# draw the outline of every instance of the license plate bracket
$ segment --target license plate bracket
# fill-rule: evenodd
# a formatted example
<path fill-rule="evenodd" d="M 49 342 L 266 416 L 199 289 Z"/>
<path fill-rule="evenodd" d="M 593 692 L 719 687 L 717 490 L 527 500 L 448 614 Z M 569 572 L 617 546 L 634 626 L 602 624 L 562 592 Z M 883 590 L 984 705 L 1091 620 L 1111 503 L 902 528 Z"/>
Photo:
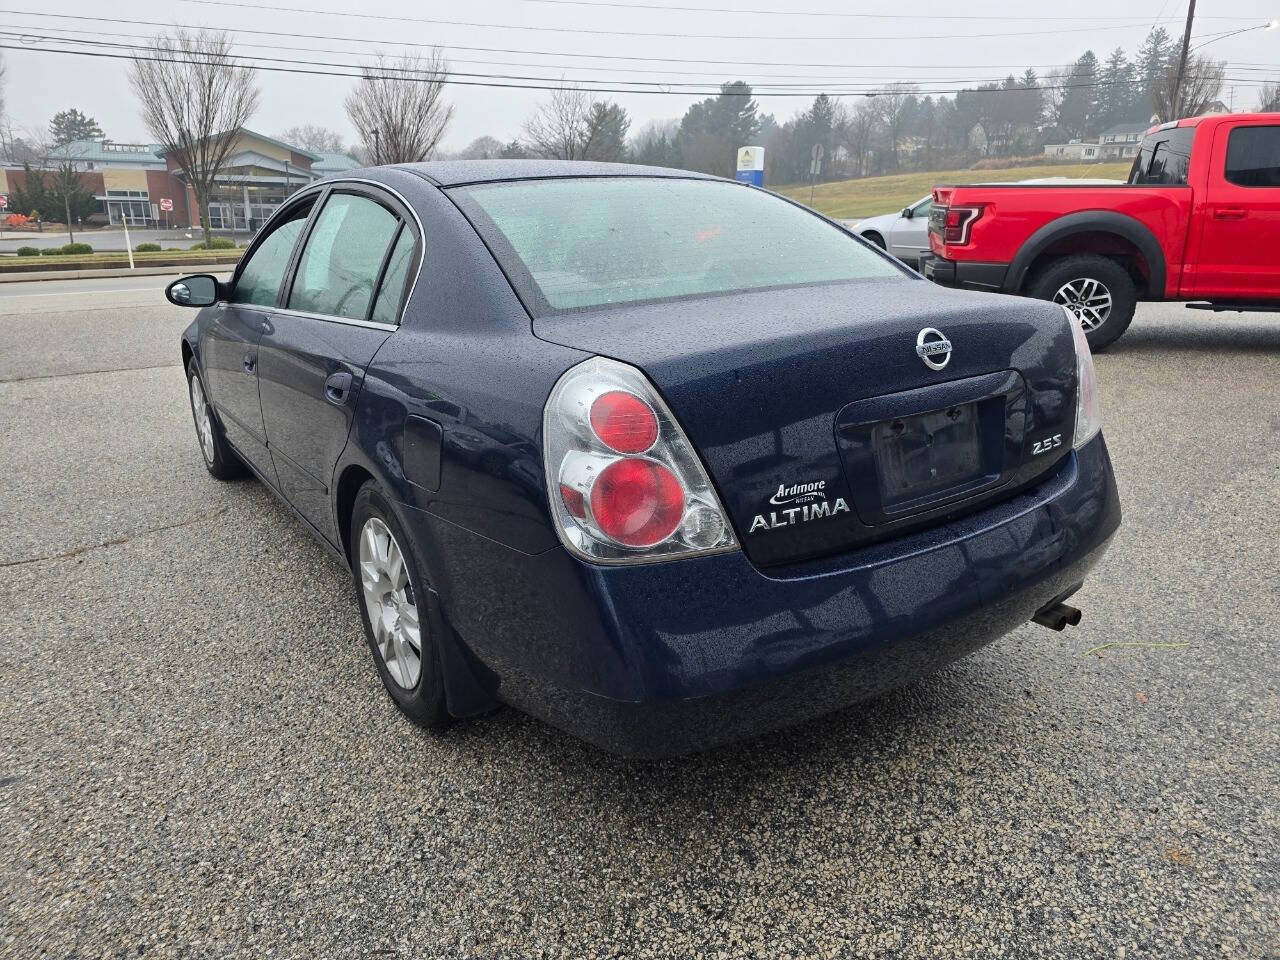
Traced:
<path fill-rule="evenodd" d="M 947 488 L 968 483 L 984 475 L 976 403 L 954 405 L 942 410 L 884 421 L 873 426 L 872 435 L 882 506 L 890 509 Z"/>

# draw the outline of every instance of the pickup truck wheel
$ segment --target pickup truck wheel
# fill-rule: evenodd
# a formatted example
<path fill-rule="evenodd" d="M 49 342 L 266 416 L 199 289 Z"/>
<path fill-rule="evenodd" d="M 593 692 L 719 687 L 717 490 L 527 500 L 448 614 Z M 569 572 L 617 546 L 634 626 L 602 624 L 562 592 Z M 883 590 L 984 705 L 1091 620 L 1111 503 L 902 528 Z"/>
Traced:
<path fill-rule="evenodd" d="M 1027 289 L 1028 295 L 1064 305 L 1075 315 L 1083 328 L 1091 349 L 1099 352 L 1120 337 L 1131 323 L 1136 305 L 1136 287 L 1130 275 L 1114 261 L 1098 255 L 1081 255 L 1063 258 L 1051 264 L 1035 277 Z"/>

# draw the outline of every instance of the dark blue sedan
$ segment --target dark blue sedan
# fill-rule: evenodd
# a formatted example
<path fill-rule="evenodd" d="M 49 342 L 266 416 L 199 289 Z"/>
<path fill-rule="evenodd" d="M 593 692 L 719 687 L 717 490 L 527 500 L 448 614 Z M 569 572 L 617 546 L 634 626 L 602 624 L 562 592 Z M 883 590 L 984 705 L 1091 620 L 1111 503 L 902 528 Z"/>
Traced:
<path fill-rule="evenodd" d="M 351 571 L 375 665 L 394 702 L 414 720 L 432 726 L 508 703 L 613 751 L 645 756 L 690 751 L 816 716 L 921 676 L 1031 620 L 1060 629 L 1080 616 L 1066 604 L 1119 526 L 1118 496 L 1100 426 L 1093 364 L 1080 327 L 1056 304 L 938 288 L 828 220 L 758 188 L 685 172 L 617 165 L 488 160 L 376 168 L 314 184 L 292 196 L 257 236 L 229 282 L 189 276 L 167 289 L 171 302 L 202 308 L 181 342 L 198 442 L 209 471 L 220 480 L 248 472 L 261 479 Z"/>

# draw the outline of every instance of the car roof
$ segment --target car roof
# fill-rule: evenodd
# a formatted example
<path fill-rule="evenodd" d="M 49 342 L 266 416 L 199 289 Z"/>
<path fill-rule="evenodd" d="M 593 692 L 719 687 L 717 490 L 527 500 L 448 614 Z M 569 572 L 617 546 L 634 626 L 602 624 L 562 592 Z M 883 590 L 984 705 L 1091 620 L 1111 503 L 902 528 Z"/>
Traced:
<path fill-rule="evenodd" d="M 397 164 L 394 168 L 412 173 L 439 186 L 450 187 L 465 184 L 512 180 L 575 177 L 659 177 L 714 180 L 722 179 L 692 171 L 633 164 L 533 159 L 488 159 L 481 160 L 432 161 L 408 164 Z"/>

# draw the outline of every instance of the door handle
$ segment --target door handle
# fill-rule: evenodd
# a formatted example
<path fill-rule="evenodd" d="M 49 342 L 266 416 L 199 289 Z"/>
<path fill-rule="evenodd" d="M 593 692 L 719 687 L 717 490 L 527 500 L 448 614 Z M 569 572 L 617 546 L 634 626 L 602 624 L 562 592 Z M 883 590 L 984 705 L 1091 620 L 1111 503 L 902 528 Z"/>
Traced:
<path fill-rule="evenodd" d="M 337 405 L 344 405 L 348 397 L 352 384 L 352 376 L 349 372 L 339 371 L 329 376 L 325 382 L 325 396 L 328 401 Z"/>
<path fill-rule="evenodd" d="M 1219 207 L 1214 210 L 1213 217 L 1218 220 L 1241 220 L 1246 218 L 1247 212 L 1244 208 L 1236 207 Z"/>
<path fill-rule="evenodd" d="M 246 373 L 254 373 L 256 369 L 256 363 L 257 359 L 256 354 L 245 354 L 243 361 L 243 367 Z"/>

